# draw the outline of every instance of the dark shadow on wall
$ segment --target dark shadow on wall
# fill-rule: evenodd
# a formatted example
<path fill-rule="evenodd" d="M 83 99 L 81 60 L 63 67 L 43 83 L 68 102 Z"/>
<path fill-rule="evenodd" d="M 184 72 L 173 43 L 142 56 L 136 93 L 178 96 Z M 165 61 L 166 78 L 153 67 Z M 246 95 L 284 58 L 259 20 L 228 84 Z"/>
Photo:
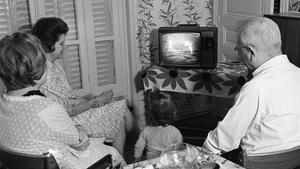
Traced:
<path fill-rule="evenodd" d="M 150 35 L 150 44 L 149 48 L 150 56 L 151 65 L 158 65 L 159 63 L 159 50 L 158 46 L 159 48 L 158 35 L 158 29 L 153 29 Z"/>

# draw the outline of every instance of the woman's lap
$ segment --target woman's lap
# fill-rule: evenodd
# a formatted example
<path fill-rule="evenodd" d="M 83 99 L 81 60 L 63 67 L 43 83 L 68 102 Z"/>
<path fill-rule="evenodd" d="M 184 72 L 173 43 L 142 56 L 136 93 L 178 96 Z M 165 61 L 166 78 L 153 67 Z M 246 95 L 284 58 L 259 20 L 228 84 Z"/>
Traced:
<path fill-rule="evenodd" d="M 71 118 L 75 121 L 75 122 L 83 127 L 87 133 L 89 137 L 105 137 L 106 141 L 110 142 L 114 140 L 120 129 L 121 123 L 124 119 L 124 115 L 126 108 L 126 104 L 125 100 L 120 100 L 122 101 L 117 101 L 113 102 L 101 107 L 91 109 L 85 112 Z"/>
<path fill-rule="evenodd" d="M 53 154 L 60 168 L 75 169 L 82 169 L 87 168 L 105 156 L 106 155 L 111 153 L 112 157 L 113 166 L 119 165 L 117 164 L 121 163 L 126 164 L 126 163 L 123 158 L 118 152 L 117 150 L 110 146 L 105 145 L 97 138 L 91 138 L 90 140 L 90 144 L 87 149 L 88 150 L 81 151 L 77 151 L 71 148 L 63 149 L 60 148 L 61 155 L 54 152 Z"/>

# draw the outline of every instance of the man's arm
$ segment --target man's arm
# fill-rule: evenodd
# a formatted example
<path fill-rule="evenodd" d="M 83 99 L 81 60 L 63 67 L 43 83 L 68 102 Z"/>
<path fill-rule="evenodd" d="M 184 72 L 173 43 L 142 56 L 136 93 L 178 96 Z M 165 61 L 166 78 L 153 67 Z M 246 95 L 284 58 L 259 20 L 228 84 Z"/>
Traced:
<path fill-rule="evenodd" d="M 215 154 L 219 154 L 230 151 L 239 147 L 241 140 L 247 133 L 250 126 L 252 125 L 256 118 L 259 118 L 259 115 L 257 115 L 259 104 L 259 89 L 252 85 L 248 85 L 244 86 L 236 98 L 236 101 L 233 107 L 230 109 L 225 117 L 218 125 L 213 131 L 210 131 L 203 145 L 207 149 Z"/>

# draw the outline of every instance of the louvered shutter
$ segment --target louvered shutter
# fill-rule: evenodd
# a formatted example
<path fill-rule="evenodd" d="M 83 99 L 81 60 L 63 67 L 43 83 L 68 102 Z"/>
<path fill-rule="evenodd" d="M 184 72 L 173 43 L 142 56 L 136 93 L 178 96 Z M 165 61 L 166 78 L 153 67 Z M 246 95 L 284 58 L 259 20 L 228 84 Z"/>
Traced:
<path fill-rule="evenodd" d="M 58 4 L 57 0 L 45 0 L 44 2 L 45 16 L 58 16 L 58 6 L 57 2 Z"/>
<path fill-rule="evenodd" d="M 7 0 L 0 0 L 0 34 L 1 38 L 5 35 L 11 32 L 12 32 L 12 24 L 11 20 L 12 21 L 10 13 L 10 8 L 9 1 Z"/>
<path fill-rule="evenodd" d="M 3 37 L 3 35 L 17 31 L 29 31 L 31 28 L 30 17 L 29 12 L 29 8 L 27 0 L 0 0 L 0 36 Z"/>
<path fill-rule="evenodd" d="M 100 42 L 96 42 L 95 46 L 96 50 L 96 54 L 97 78 L 97 85 L 100 86 L 98 87 L 103 86 L 116 83 L 115 69 L 114 65 L 115 65 L 114 59 L 113 46 L 112 41 L 98 41 Z"/>
<path fill-rule="evenodd" d="M 30 18 L 28 2 L 27 0 L 12 0 L 11 2 L 13 3 L 12 6 L 13 7 L 12 12 L 14 16 L 13 20 L 14 26 L 14 31 L 31 31 L 32 26 L 30 22 Z"/>
<path fill-rule="evenodd" d="M 76 12 L 76 1 L 74 0 L 64 0 L 60 1 L 56 0 L 45 0 L 44 2 L 45 12 L 45 16 L 55 16 L 60 17 L 66 21 L 69 27 L 69 31 L 66 38 L 67 40 L 67 48 L 64 54 L 63 65 L 68 77 L 69 82 L 71 86 L 74 90 L 79 90 L 84 88 L 83 83 L 83 76 L 81 63 L 82 63 L 80 51 L 81 48 L 79 39 L 78 38 L 78 28 Z"/>
<path fill-rule="evenodd" d="M 107 89 L 113 89 L 116 96 L 123 95 L 128 95 L 128 71 L 127 73 L 128 64 L 125 46 L 126 41 L 120 37 L 120 30 L 123 31 L 122 35 L 126 36 L 126 27 L 123 23 L 125 20 L 126 15 L 122 12 L 125 8 L 118 8 L 118 6 L 125 6 L 123 0 L 86 0 L 84 4 L 85 18 L 86 27 L 87 49 L 89 61 L 89 72 L 91 84 L 93 92 L 99 93 L 100 92 Z"/>
<path fill-rule="evenodd" d="M 95 52 L 97 72 L 97 83 L 98 87 L 117 83 L 116 82 L 115 65 L 115 57 L 113 41 L 114 39 L 112 29 L 113 31 L 111 20 L 112 22 L 111 13 L 111 5 L 110 0 L 92 0 L 92 6 L 94 27 L 95 47 Z"/>
<path fill-rule="evenodd" d="M 7 34 L 7 33 L 11 32 L 12 28 L 10 16 L 10 12 L 8 6 L 8 1 L 4 0 L 0 0 L 0 38 L 1 38 Z M 1 95 L 5 90 L 5 87 L 3 83 L 0 78 L 0 91 Z"/>
<path fill-rule="evenodd" d="M 76 10 L 75 1 L 73 0 L 64 0 L 60 5 L 60 16 L 68 23 L 69 29 L 67 39 L 71 45 L 68 45 L 68 47 L 66 51 L 67 53 L 67 57 L 65 57 L 64 62 L 65 69 L 68 75 L 70 84 L 71 84 L 72 88 L 76 90 L 81 89 L 83 88 L 82 75 L 81 65 L 80 48 L 78 38 L 77 20 L 76 15 Z"/>
<path fill-rule="evenodd" d="M 83 89 L 82 80 L 81 74 L 82 75 L 81 71 L 80 58 L 79 53 L 79 49 L 78 45 L 68 45 L 67 49 L 67 53 L 65 57 L 64 58 L 64 63 L 65 69 L 68 75 L 69 81 L 69 82 L 74 90 Z"/>
<path fill-rule="evenodd" d="M 0 38 L 1 38 L 6 35 L 6 34 L 12 30 L 10 15 L 9 8 L 7 8 L 8 4 L 6 0 L 0 0 Z M 0 78 L 0 91 L 1 95 L 5 90 L 5 87 L 3 83 Z"/>

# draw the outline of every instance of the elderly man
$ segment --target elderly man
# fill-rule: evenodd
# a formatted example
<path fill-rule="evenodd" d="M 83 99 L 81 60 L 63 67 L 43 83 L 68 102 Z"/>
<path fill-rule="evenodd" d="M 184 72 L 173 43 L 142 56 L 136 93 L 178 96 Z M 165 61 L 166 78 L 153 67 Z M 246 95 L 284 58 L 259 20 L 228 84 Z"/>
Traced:
<path fill-rule="evenodd" d="M 226 116 L 213 131 L 210 131 L 203 146 L 207 149 L 216 154 L 221 154 L 240 147 L 242 148 L 242 164 L 248 169 L 258 169 L 263 168 L 282 169 L 293 168 L 300 164 L 300 73 L 300 69 L 289 62 L 287 56 L 282 54 L 281 47 L 281 38 L 280 31 L 276 23 L 269 19 L 261 17 L 250 21 L 243 26 L 239 32 L 237 44 L 235 50 L 252 74 L 253 78 L 244 85 L 239 93 L 236 97 L 234 106 L 228 112 Z"/>

